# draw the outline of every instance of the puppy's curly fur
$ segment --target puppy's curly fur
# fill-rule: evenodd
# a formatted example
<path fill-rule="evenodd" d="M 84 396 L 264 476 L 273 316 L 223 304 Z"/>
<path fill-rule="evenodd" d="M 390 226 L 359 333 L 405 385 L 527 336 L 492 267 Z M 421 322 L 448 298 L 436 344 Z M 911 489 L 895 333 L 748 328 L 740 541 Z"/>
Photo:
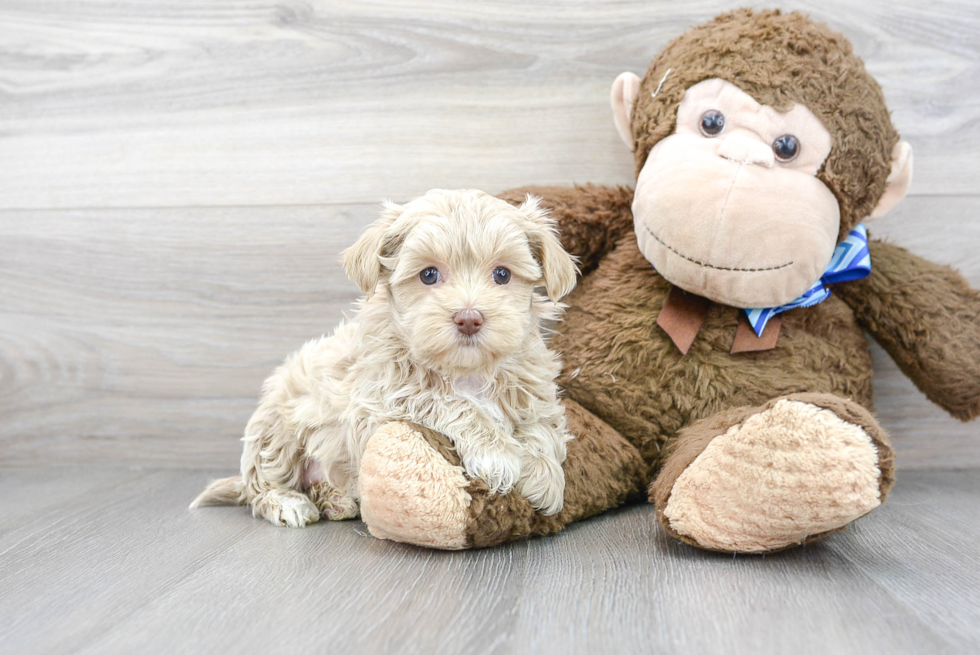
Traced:
<path fill-rule="evenodd" d="M 546 515 L 562 509 L 567 432 L 555 380 L 560 371 L 559 357 L 545 346 L 541 322 L 558 318 L 558 300 L 575 287 L 576 263 L 560 246 L 553 222 L 530 195 L 519 208 L 478 191 L 433 191 L 403 206 L 387 203 L 382 215 L 344 255 L 345 271 L 365 294 L 354 317 L 342 323 L 331 336 L 312 341 L 288 358 L 265 383 L 261 400 L 245 431 L 241 476 L 214 481 L 192 504 L 246 504 L 274 524 L 301 527 L 320 519 L 342 519 L 358 516 L 358 470 L 367 442 L 378 427 L 390 421 L 414 422 L 444 434 L 452 440 L 469 475 L 484 480 L 501 495 L 515 488 Z M 482 321 L 472 335 L 460 322 L 462 311 Z M 543 282 L 549 300 L 534 292 Z"/>

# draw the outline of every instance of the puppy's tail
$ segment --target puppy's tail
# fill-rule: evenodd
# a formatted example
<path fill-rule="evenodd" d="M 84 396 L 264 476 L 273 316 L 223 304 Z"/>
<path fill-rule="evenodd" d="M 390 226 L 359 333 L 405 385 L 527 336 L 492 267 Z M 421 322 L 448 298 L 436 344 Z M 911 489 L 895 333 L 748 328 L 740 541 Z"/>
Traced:
<path fill-rule="evenodd" d="M 190 504 L 190 510 L 203 505 L 243 505 L 245 501 L 244 484 L 241 476 L 236 476 L 215 480 Z"/>

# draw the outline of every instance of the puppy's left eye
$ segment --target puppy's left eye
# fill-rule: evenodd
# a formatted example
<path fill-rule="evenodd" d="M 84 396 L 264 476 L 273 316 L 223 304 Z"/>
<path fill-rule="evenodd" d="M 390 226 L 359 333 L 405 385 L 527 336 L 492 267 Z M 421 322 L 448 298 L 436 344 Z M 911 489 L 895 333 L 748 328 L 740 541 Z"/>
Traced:
<path fill-rule="evenodd" d="M 511 277 L 511 272 L 507 268 L 503 267 L 497 267 L 492 274 L 494 281 L 499 285 L 504 285 L 508 283 Z"/>
<path fill-rule="evenodd" d="M 434 267 L 428 267 L 422 271 L 419 275 L 420 280 L 426 285 L 432 285 L 439 281 L 441 277 L 439 270 Z"/>

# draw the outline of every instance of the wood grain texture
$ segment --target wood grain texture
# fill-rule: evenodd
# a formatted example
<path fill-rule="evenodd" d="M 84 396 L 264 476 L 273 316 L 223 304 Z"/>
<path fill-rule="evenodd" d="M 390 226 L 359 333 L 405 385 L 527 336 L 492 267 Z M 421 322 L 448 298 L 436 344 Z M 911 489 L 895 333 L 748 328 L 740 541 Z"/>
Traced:
<path fill-rule="evenodd" d="M 650 505 L 631 506 L 576 525 L 560 535 L 487 550 L 451 553 L 426 550 L 372 539 L 360 522 L 320 523 L 303 530 L 277 528 L 251 517 L 244 508 L 186 509 L 186 504 L 208 480 L 207 472 L 153 471 L 103 480 L 100 468 L 0 470 L 0 485 L 24 488 L 24 510 L 48 517 L 27 527 L 0 515 L 0 529 L 19 528 L 21 541 L 2 548 L 0 575 L 0 653 L 326 652 L 351 653 L 622 653 L 626 652 L 827 653 L 971 653 L 980 648 L 980 563 L 974 546 L 980 535 L 980 478 L 976 471 L 906 472 L 886 505 L 848 531 L 816 544 L 769 557 L 731 557 L 702 552 L 668 538 L 657 524 Z M 52 510 L 45 488 L 53 473 L 80 490 L 75 503 Z"/>
<path fill-rule="evenodd" d="M 633 161 L 616 136 L 608 106 L 609 84 L 623 70 L 642 72 L 656 52 L 687 27 L 745 3 L 741 0 L 682 3 L 645 1 L 533 3 L 516 0 L 464 3 L 439 1 L 217 0 L 143 2 L 136 0 L 5 0 L 0 6 L 0 208 L 152 207 L 373 202 L 381 195 L 410 198 L 432 187 L 475 187 L 495 191 L 527 183 L 631 182 Z M 920 3 L 889 0 L 808 2 L 767 0 L 748 4 L 805 9 L 847 34 L 884 88 L 898 127 L 916 150 L 915 194 L 976 194 L 980 122 L 980 9 L 973 0 Z"/>
<path fill-rule="evenodd" d="M 408 199 L 432 187 L 481 187 L 491 191 L 531 183 L 630 183 L 633 163 L 612 128 L 607 99 L 609 82 L 622 70 L 642 71 L 654 53 L 688 26 L 739 4 L 734 2 L 519 2 L 267 1 L 4 0 L 0 5 L 0 403 L 0 463 L 23 465 L 83 462 L 208 467 L 238 460 L 238 438 L 264 378 L 286 353 L 333 327 L 355 295 L 335 259 L 372 218 L 381 197 Z M 849 36 L 885 89 L 897 124 L 917 150 L 913 198 L 873 229 L 933 259 L 959 266 L 980 286 L 977 167 L 980 162 L 980 8 L 966 0 L 922 4 L 875 0 L 859 6 L 836 0 L 814 7 L 798 2 L 765 3 L 808 10 Z M 957 423 L 924 400 L 881 351 L 876 350 L 878 408 L 906 467 L 980 466 L 980 426 Z"/>
<path fill-rule="evenodd" d="M 578 524 L 561 535 L 480 552 L 436 553 L 372 539 L 357 521 L 286 531 L 252 519 L 243 508 L 184 509 L 212 474 L 228 474 L 237 466 L 240 436 L 263 379 L 288 351 L 332 328 L 356 296 L 336 258 L 375 215 L 380 198 L 408 199 L 434 187 L 478 187 L 492 192 L 530 183 L 632 183 L 633 163 L 613 129 L 607 98 L 610 82 L 623 70 L 642 72 L 655 52 L 689 26 L 745 2 L 596 1 L 524 2 L 229 0 L 2 0 L 0 9 L 0 461 L 0 654 L 207 652 L 479 653 L 725 652 L 730 653 L 972 653 L 980 650 L 980 475 L 975 471 L 903 471 L 889 503 L 846 533 L 778 556 L 730 558 L 699 552 L 666 538 L 648 505 L 634 506 Z M 750 4 L 805 9 L 847 34 L 885 90 L 897 127 L 916 149 L 914 196 L 872 230 L 932 259 L 957 266 L 980 287 L 980 153 L 980 9 L 973 0 L 825 2 L 816 7 L 796 0 Z M 980 467 L 980 425 L 957 423 L 925 400 L 880 349 L 875 349 L 878 416 L 895 439 L 901 468 Z"/>
<path fill-rule="evenodd" d="M 332 329 L 358 295 L 338 264 L 339 254 L 377 214 L 377 205 L 234 208 L 44 211 L 0 211 L 0 242 L 6 244 L 0 267 L 0 461 L 11 464 L 110 462 L 176 467 L 234 465 L 241 453 L 238 438 L 254 407 L 261 382 L 284 357 L 304 342 Z M 879 418 L 895 440 L 901 468 L 980 467 L 980 423 L 957 423 L 923 397 L 879 348 L 875 347 Z M 980 286 L 980 199 L 972 197 L 909 198 L 895 214 L 873 225 L 873 231 L 934 260 L 960 267 L 975 286 Z"/>
<path fill-rule="evenodd" d="M 956 476 L 957 482 L 950 484 L 949 479 L 911 473 L 900 475 L 896 495 L 884 506 L 888 511 L 875 521 L 859 524 L 849 539 L 828 541 L 829 547 L 842 555 L 863 574 L 906 606 L 913 607 L 918 615 L 963 652 L 977 652 L 980 648 L 980 553 L 977 547 L 979 521 L 975 512 L 980 497 L 980 475 L 975 471 L 966 471 Z M 893 544 L 908 539 L 909 534 L 925 538 L 913 538 L 901 552 L 894 550 Z M 932 583 L 923 586 L 915 577 L 928 577 Z M 957 564 L 952 563 L 949 553 L 956 553 Z M 955 607 L 943 608 L 946 601 L 954 602 Z"/>
<path fill-rule="evenodd" d="M 122 461 L 172 461 L 178 452 L 201 465 L 214 465 L 213 453 L 196 452 L 207 441 L 224 444 L 220 450 L 230 453 L 254 404 L 262 381 L 290 350 L 334 327 L 354 299 L 356 289 L 348 283 L 338 262 L 339 251 L 352 241 L 377 208 L 367 206 L 354 208 L 318 208 L 137 211 L 6 214 L 0 220 L 6 255 L 0 259 L 0 353 L 3 459 L 8 462 L 36 459 L 91 461 L 106 457 Z"/>
<path fill-rule="evenodd" d="M 4 591 L 0 597 L 0 633 L 0 651 L 8 653 L 73 652 L 106 632 L 106 628 L 142 606 L 157 594 L 206 562 L 248 532 L 250 526 L 244 521 L 224 532 L 196 528 L 178 533 L 174 523 L 188 521 L 185 501 L 175 490 L 174 473 L 149 473 L 97 487 L 87 479 L 102 473 L 91 469 L 81 472 L 30 471 L 35 475 L 27 480 L 21 472 L 11 472 L 4 475 L 20 475 L 24 486 L 34 490 L 33 500 L 26 503 L 38 513 L 45 509 L 42 519 L 18 527 L 18 543 L 5 549 L 0 563 L 0 576 L 4 581 Z M 94 491 L 79 493 L 73 502 L 44 507 L 37 500 L 46 498 L 45 488 L 49 477 L 61 474 L 69 480 L 95 487 Z"/>

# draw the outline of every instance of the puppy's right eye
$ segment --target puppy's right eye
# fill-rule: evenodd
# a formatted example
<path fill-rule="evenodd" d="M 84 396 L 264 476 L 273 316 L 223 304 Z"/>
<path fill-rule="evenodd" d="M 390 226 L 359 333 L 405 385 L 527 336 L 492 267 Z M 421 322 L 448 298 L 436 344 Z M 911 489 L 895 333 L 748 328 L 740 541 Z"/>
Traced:
<path fill-rule="evenodd" d="M 493 271 L 492 276 L 497 285 L 504 285 L 508 283 L 511 276 L 511 272 L 507 268 L 503 267 L 498 267 Z"/>
<path fill-rule="evenodd" d="M 419 274 L 420 279 L 424 285 L 432 285 L 438 282 L 442 278 L 437 268 L 433 267 L 428 267 Z"/>

